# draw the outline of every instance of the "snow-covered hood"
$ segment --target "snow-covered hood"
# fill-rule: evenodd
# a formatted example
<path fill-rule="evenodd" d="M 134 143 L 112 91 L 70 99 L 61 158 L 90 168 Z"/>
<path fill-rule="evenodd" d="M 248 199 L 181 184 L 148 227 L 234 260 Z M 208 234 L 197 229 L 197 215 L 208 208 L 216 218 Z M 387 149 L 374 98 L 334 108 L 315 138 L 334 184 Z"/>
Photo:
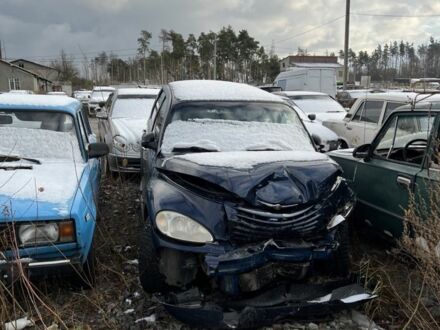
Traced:
<path fill-rule="evenodd" d="M 347 113 L 348 112 L 341 111 L 339 112 L 331 112 L 315 113 L 316 115 L 316 120 L 322 122 L 329 120 L 333 120 L 340 121 L 344 119 Z"/>
<path fill-rule="evenodd" d="M 0 163 L 0 222 L 13 220 L 17 221 L 24 220 L 44 220 L 69 218 L 72 205 L 85 165 L 86 164 L 76 164 L 72 161 L 52 161 L 43 159 L 40 164 L 35 164 L 27 161 L 7 162 Z M 2 168 L 15 166 L 17 169 L 6 170 Z M 25 166 L 29 168 L 17 168 Z"/>
<path fill-rule="evenodd" d="M 226 152 L 194 153 L 179 155 L 164 159 L 158 166 L 158 170 L 183 176 L 186 181 L 193 179 L 198 182 L 202 180 L 221 187 L 235 195 L 246 200 L 253 205 L 257 205 L 261 202 L 286 205 L 301 204 L 319 200 L 327 193 L 341 171 L 339 166 L 333 161 L 329 159 L 327 155 L 315 152 L 281 151 L 256 151 L 254 152 Z"/>
<path fill-rule="evenodd" d="M 320 138 L 322 142 L 337 141 L 338 139 L 338 135 L 328 128 L 322 125 L 320 122 L 304 121 L 304 123 L 310 135 L 316 135 Z"/>
<path fill-rule="evenodd" d="M 142 118 L 111 118 L 111 123 L 113 131 L 113 136 L 117 135 L 121 136 L 126 139 L 129 144 L 140 144 L 141 139 L 144 129 L 146 129 L 146 120 Z"/>

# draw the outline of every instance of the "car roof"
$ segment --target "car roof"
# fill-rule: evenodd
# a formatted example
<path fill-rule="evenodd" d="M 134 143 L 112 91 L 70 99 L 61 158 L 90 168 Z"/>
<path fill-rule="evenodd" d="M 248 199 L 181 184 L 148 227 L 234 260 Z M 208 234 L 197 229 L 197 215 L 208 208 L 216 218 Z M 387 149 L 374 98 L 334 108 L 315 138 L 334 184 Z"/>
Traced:
<path fill-rule="evenodd" d="M 321 92 L 309 91 L 282 91 L 280 92 L 274 92 L 274 94 L 289 96 L 300 96 L 305 95 L 303 96 L 312 95 L 319 95 L 328 96 L 330 95 Z"/>
<path fill-rule="evenodd" d="M 407 111 L 411 110 L 420 111 L 432 111 L 439 112 L 440 110 L 440 100 L 438 99 L 436 100 L 431 101 L 433 102 L 423 101 L 421 102 L 416 104 L 414 108 L 413 108 L 411 104 L 403 105 L 395 109 L 397 110 L 394 111 Z"/>
<path fill-rule="evenodd" d="M 188 80 L 184 81 L 178 81 L 169 83 L 169 87 L 176 101 L 253 101 L 272 102 L 285 103 L 282 99 L 275 95 L 252 86 L 245 84 L 225 81 L 213 80 Z"/>
<path fill-rule="evenodd" d="M 0 95 L 0 109 L 34 110 L 57 111 L 67 112 L 74 115 L 81 106 L 81 103 L 77 100 L 68 96 L 56 95 L 48 95 L 14 94 L 5 93 Z"/>
<path fill-rule="evenodd" d="M 121 88 L 117 90 L 117 94 L 120 95 L 158 95 L 160 91 L 160 89 L 146 88 Z"/>
<path fill-rule="evenodd" d="M 368 93 L 362 94 L 357 98 L 365 100 L 368 99 L 374 100 L 393 101 L 404 101 L 409 102 L 415 100 L 416 98 L 419 99 L 424 98 L 422 97 L 430 95 L 428 94 L 423 94 L 411 92 L 381 92 L 377 93 Z M 433 100 L 440 100 L 440 95 L 434 95 L 430 97 Z"/>
<path fill-rule="evenodd" d="M 95 86 L 93 89 L 93 91 L 114 91 L 115 89 L 114 87 L 108 86 Z"/>

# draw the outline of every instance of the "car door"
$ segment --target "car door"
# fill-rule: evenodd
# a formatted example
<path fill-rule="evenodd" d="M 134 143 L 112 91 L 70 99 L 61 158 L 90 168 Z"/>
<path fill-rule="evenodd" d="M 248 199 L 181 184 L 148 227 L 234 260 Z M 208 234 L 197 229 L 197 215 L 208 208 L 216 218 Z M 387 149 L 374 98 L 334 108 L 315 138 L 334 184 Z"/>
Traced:
<path fill-rule="evenodd" d="M 345 123 L 346 134 L 345 136 L 350 146 L 356 146 L 367 143 L 370 143 L 376 134 L 379 127 L 379 121 L 381 117 L 384 105 L 384 101 L 374 100 L 366 100 L 361 103 L 351 120 Z"/>
<path fill-rule="evenodd" d="M 427 114 L 407 113 L 400 113 L 391 116 L 373 142 L 371 148 L 370 156 L 356 163 L 354 171 L 353 187 L 357 195 L 359 213 L 369 225 L 390 237 L 399 238 L 403 229 L 403 214 L 408 205 L 410 193 L 414 191 L 416 181 L 423 168 L 423 164 L 427 148 L 427 143 L 418 146 L 418 150 L 406 148 L 412 153 L 417 152 L 417 159 L 410 158 L 408 152 L 404 155 L 405 145 L 415 139 L 423 139 L 428 140 L 431 133 L 433 121 Z M 419 121 L 426 122 L 430 125 L 414 125 Z"/>

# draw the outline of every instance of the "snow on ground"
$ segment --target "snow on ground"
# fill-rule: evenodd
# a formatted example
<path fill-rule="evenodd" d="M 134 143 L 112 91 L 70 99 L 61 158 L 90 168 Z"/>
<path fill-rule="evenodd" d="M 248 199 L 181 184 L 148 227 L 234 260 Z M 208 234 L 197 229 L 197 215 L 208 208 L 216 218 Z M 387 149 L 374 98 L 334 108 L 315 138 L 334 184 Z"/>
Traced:
<path fill-rule="evenodd" d="M 271 149 L 275 150 L 314 151 L 314 148 L 310 140 L 303 127 L 298 124 L 284 124 L 261 122 L 252 122 L 225 120 L 197 119 L 190 121 L 175 121 L 169 124 L 165 132 L 161 151 L 165 154 L 171 154 L 174 148 L 183 148 L 192 146 L 201 147 L 215 151 L 238 151 Z"/>

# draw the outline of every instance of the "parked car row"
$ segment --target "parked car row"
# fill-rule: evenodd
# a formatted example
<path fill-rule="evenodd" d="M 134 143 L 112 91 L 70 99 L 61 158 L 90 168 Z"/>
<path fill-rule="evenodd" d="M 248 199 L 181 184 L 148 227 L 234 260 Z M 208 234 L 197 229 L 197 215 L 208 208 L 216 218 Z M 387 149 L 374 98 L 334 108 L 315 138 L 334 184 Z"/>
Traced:
<path fill-rule="evenodd" d="M 327 311 L 331 308 L 343 308 L 370 300 L 375 296 L 350 278 L 350 252 L 348 222 L 354 209 L 370 226 L 391 237 L 398 239 L 402 231 L 403 211 L 409 199 L 409 191 L 419 191 L 427 197 L 425 181 L 438 179 L 439 160 L 435 158 L 440 124 L 440 102 L 420 103 L 414 111 L 408 106 L 391 111 L 405 103 L 404 99 L 391 99 L 389 95 L 379 95 L 376 99 L 358 100 L 350 112 L 329 106 L 327 111 L 311 107 L 311 100 L 318 100 L 318 106 L 330 102 L 323 94 L 294 93 L 273 94 L 248 85 L 221 81 L 195 81 L 172 82 L 159 89 L 138 88 L 109 90 L 109 96 L 94 108 L 98 118 L 98 138 L 93 133 L 80 102 L 65 96 L 0 94 L 0 273 L 12 280 L 18 263 L 31 275 L 59 270 L 76 270 L 90 287 L 94 282 L 94 234 L 98 212 L 96 202 L 101 171 L 140 172 L 140 190 L 141 229 L 139 233 L 139 275 L 142 286 L 149 293 L 163 293 L 158 298 L 170 312 L 189 324 L 208 327 L 267 324 L 296 312 Z M 356 119 L 376 124 L 377 134 L 354 150 L 336 150 L 327 154 L 322 152 L 334 149 L 338 138 L 315 118 L 320 115 L 325 126 L 329 115 L 340 117 L 342 112 L 345 122 L 354 127 Z M 330 277 L 328 281 L 307 281 L 321 276 Z"/>

